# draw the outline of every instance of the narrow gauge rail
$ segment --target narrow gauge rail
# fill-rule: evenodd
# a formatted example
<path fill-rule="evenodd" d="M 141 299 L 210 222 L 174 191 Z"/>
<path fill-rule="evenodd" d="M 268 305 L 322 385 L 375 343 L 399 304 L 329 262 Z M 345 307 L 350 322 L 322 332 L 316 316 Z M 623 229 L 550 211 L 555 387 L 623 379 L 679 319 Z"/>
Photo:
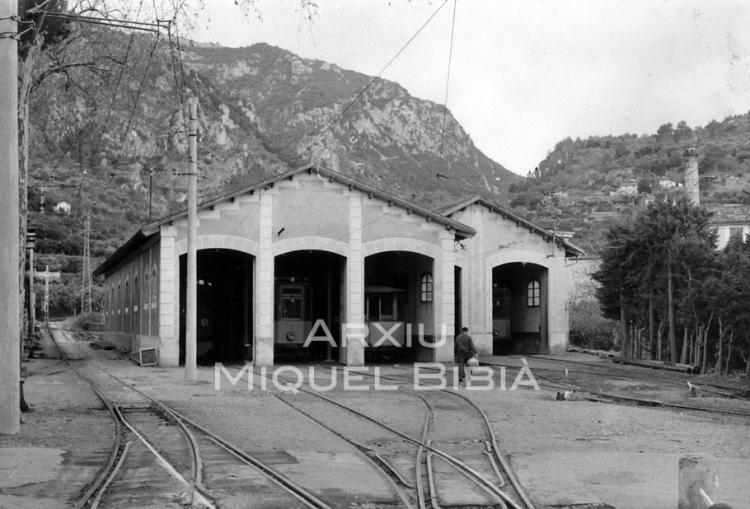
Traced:
<path fill-rule="evenodd" d="M 464 399 L 478 411 L 488 431 L 489 438 L 487 448 L 503 467 L 521 502 L 517 501 L 502 488 L 505 484 L 505 480 L 495 467 L 494 471 L 500 478 L 499 485 L 491 481 L 483 474 L 457 457 L 429 443 L 428 437 L 431 422 L 434 418 L 432 408 L 426 399 L 422 400 L 426 407 L 425 419 L 420 439 L 415 438 L 367 414 L 315 391 L 305 389 L 300 387 L 297 391 L 316 397 L 378 426 L 401 438 L 417 447 L 417 481 L 416 491 L 420 509 L 427 507 L 423 484 L 425 479 L 430 490 L 430 506 L 437 507 L 436 487 L 434 481 L 429 483 L 431 465 L 426 465 L 428 478 L 424 479 L 424 474 L 421 465 L 429 456 L 431 464 L 436 457 L 450 465 L 463 476 L 470 480 L 478 487 L 495 497 L 495 501 L 484 506 L 489 507 L 519 509 L 534 509 L 533 505 L 521 487 L 507 462 L 499 453 L 496 438 L 486 415 L 471 399 L 452 391 L 444 391 Z M 320 424 L 333 432 L 339 434 L 333 427 L 321 422 Z M 308 413 L 292 404 L 300 412 L 310 416 Z M 397 381 L 403 381 L 392 377 L 382 377 Z M 418 391 L 412 391 L 418 396 Z"/>
<path fill-rule="evenodd" d="M 326 424 L 320 419 L 315 417 L 309 412 L 303 410 L 297 405 L 293 403 L 288 399 L 278 394 L 273 394 L 276 398 L 294 410 L 324 429 L 353 446 L 368 463 L 377 471 L 381 474 L 384 479 L 390 486 L 395 495 L 401 500 L 406 508 L 413 509 L 414 505 L 412 501 L 404 487 L 413 489 L 415 486 L 405 479 L 398 470 L 372 448 L 361 442 L 345 435 L 334 428 Z"/>
<path fill-rule="evenodd" d="M 688 381 L 703 391 L 729 398 L 750 399 L 750 391 L 721 384 L 712 383 L 702 380 L 696 379 L 694 374 L 660 371 L 659 369 L 642 366 L 631 366 L 627 368 L 613 364 L 605 365 L 570 359 L 563 359 L 537 354 L 531 354 L 523 357 L 561 363 L 580 365 L 604 371 L 586 371 L 578 369 L 573 371 L 577 373 L 596 375 L 606 375 L 613 379 L 647 381 L 670 384 L 677 386 L 685 386 Z M 552 370 L 552 368 L 541 368 L 546 369 Z M 620 375 L 612 374 L 614 372 Z"/>
<path fill-rule="evenodd" d="M 440 389 L 439 393 L 448 394 L 468 404 L 470 410 L 478 414 L 487 436 L 484 441 L 485 449 L 482 453 L 486 456 L 493 473 L 498 480 L 498 487 L 503 489 L 509 482 L 523 507 L 533 509 L 534 506 L 518 480 L 509 463 L 501 453 L 496 434 L 486 413 L 476 402 L 464 394 L 453 390 L 445 389 Z M 434 403 L 429 403 L 425 395 L 434 391 L 421 392 L 410 390 L 422 399 L 431 412 L 434 408 Z M 382 376 L 384 379 L 399 380 L 393 377 Z M 399 369 L 408 372 L 404 367 Z"/>
<path fill-rule="evenodd" d="M 564 373 L 565 369 L 545 368 L 530 366 L 535 374 L 535 378 L 544 381 L 546 386 L 551 388 L 571 390 L 590 395 L 587 399 L 594 401 L 601 401 L 614 402 L 622 404 L 633 404 L 639 406 L 646 406 L 703 412 L 744 417 L 750 417 L 750 412 L 727 410 L 661 401 L 652 399 L 640 398 L 596 390 L 574 383 L 567 379 L 561 379 L 551 375 L 542 375 L 538 372 Z M 495 370 L 501 368 L 517 368 L 518 366 L 496 362 L 480 361 L 481 365 L 488 366 Z M 619 378 L 605 373 L 590 373 L 600 377 Z M 638 378 L 618 377 L 625 380 L 636 381 L 641 380 Z"/>
<path fill-rule="evenodd" d="M 47 331 L 65 360 L 82 380 L 90 386 L 110 412 L 116 427 L 112 450 L 107 462 L 90 486 L 75 504 L 75 508 L 98 507 L 100 503 L 116 502 L 132 497 L 143 497 L 153 493 L 174 491 L 175 483 L 183 489 L 182 500 L 169 505 L 182 508 L 186 502 L 191 506 L 212 508 L 226 496 L 237 495 L 237 490 L 248 495 L 247 487 L 234 483 L 223 481 L 225 470 L 230 469 L 246 482 L 250 480 L 254 489 L 262 486 L 264 495 L 289 508 L 332 509 L 328 504 L 256 458 L 176 411 L 122 380 L 93 361 L 99 371 L 117 382 L 118 388 L 126 388 L 139 396 L 146 404 L 122 406 L 116 404 L 107 395 L 102 382 L 96 383 L 92 377 L 87 376 L 67 357 L 48 326 Z M 126 475 L 129 465 L 136 476 L 144 469 L 144 462 L 148 471 L 155 475 L 148 477 L 150 489 L 146 490 L 136 479 L 128 479 Z M 202 475 L 205 470 L 212 485 L 210 490 L 204 487 Z M 175 440 L 172 430 L 175 425 L 180 429 L 182 440 Z M 212 461 L 204 465 L 201 456 L 201 449 Z M 121 440 L 128 435 L 134 437 L 123 445 Z M 141 453 L 136 455 L 130 451 L 141 447 Z M 199 431 L 198 439 L 188 428 Z M 187 477 L 183 474 L 187 469 L 191 474 Z M 165 480 L 164 471 L 171 477 Z M 164 430 L 166 423 L 172 429 Z"/>

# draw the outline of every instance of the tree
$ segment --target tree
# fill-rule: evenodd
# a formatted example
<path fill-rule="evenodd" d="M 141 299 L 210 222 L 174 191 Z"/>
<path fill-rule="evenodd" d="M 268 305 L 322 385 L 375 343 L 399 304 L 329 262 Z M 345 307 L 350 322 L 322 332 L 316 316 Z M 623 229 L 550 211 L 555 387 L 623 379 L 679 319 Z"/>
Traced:
<path fill-rule="evenodd" d="M 657 130 L 657 137 L 662 141 L 672 138 L 674 131 L 673 125 L 671 123 L 667 123 L 660 126 Z"/>
<path fill-rule="evenodd" d="M 693 280 L 702 280 L 710 270 L 714 261 L 715 234 L 708 226 L 709 212 L 682 199 L 673 203 L 654 202 L 624 222 L 615 225 L 606 233 L 607 245 L 604 250 L 601 267 L 593 277 L 602 284 L 597 293 L 597 297 L 606 316 L 620 320 L 624 332 L 623 355 L 629 358 L 633 352 L 633 339 L 640 340 L 635 346 L 642 352 L 641 335 L 647 329 L 651 339 L 657 314 L 667 331 L 669 362 L 675 363 L 679 359 L 677 340 L 677 320 L 683 317 L 682 310 L 688 307 L 691 285 Z"/>

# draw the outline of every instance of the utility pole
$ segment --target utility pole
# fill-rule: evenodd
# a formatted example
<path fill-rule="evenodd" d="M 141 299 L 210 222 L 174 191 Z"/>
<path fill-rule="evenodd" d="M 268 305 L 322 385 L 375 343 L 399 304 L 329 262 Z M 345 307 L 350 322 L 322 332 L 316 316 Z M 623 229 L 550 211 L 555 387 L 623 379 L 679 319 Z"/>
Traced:
<path fill-rule="evenodd" d="M 189 130 L 188 134 L 189 148 L 189 169 L 187 173 L 188 185 L 188 193 L 187 197 L 188 207 L 187 254 L 186 295 L 185 360 L 185 376 L 187 380 L 197 380 L 196 358 L 197 350 L 197 261 L 196 248 L 197 226 L 197 143 L 198 133 L 197 110 L 197 98 L 191 98 L 189 102 Z"/>
<path fill-rule="evenodd" d="M 49 281 L 52 279 L 56 280 L 60 280 L 61 276 L 61 272 L 58 271 L 54 272 L 50 272 L 47 264 L 44 272 L 40 272 L 35 274 L 36 278 L 44 280 L 44 291 L 43 316 L 45 321 L 47 321 L 49 317 Z"/>
<path fill-rule="evenodd" d="M 82 263 L 81 307 L 81 314 L 87 311 L 91 314 L 92 308 L 92 282 L 91 273 L 90 250 L 90 213 L 86 211 L 84 221 L 84 240 Z"/>
<path fill-rule="evenodd" d="M 4 240 L 0 252 L 0 410 L 0 434 L 14 434 L 19 431 L 20 421 L 20 318 L 19 296 L 20 292 L 19 272 L 19 232 L 18 117 L 17 23 L 13 18 L 18 15 L 18 4 L 16 0 L 0 0 L 0 87 L 0 182 L 0 239 Z"/>
<path fill-rule="evenodd" d="M 28 276 L 28 282 L 29 286 L 28 295 L 28 339 L 31 343 L 35 330 L 35 323 L 36 315 L 35 311 L 36 305 L 36 298 L 34 290 L 35 271 L 34 268 L 34 255 L 36 235 L 35 228 L 28 226 L 26 236 L 26 247 L 28 251 L 28 261 L 29 265 Z"/>
<path fill-rule="evenodd" d="M 149 223 L 151 222 L 152 218 L 152 189 L 153 191 L 152 184 L 154 170 L 152 166 L 149 170 L 149 200 L 148 219 Z"/>

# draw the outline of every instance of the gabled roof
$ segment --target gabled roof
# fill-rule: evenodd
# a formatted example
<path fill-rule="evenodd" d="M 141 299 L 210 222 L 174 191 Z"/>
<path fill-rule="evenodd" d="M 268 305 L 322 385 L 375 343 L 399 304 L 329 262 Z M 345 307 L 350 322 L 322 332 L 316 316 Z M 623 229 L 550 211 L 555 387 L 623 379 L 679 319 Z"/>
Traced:
<path fill-rule="evenodd" d="M 481 205 L 515 223 L 520 226 L 527 228 L 531 231 L 540 235 L 548 242 L 554 240 L 556 244 L 564 248 L 566 252 L 566 256 L 572 256 L 576 257 L 585 254 L 584 250 L 562 237 L 555 235 L 548 230 L 522 217 L 508 209 L 477 195 L 476 195 L 455 204 L 447 206 L 438 210 L 442 214 L 448 217 L 475 204 Z"/>
<path fill-rule="evenodd" d="M 741 204 L 723 204 L 721 205 L 715 205 L 707 206 L 708 210 L 713 213 L 712 217 L 709 220 L 709 224 L 716 225 L 733 225 L 750 224 L 750 206 Z"/>
<path fill-rule="evenodd" d="M 96 276 L 103 274 L 120 261 L 125 258 L 145 243 L 157 233 L 155 232 L 146 235 L 143 229 L 140 229 L 92 272 L 92 275 Z"/>
<path fill-rule="evenodd" d="M 222 202 L 247 194 L 251 194 L 256 191 L 272 187 L 277 183 L 284 180 L 290 180 L 302 173 L 313 173 L 332 182 L 337 182 L 350 188 L 400 207 L 412 213 L 423 217 L 428 220 L 444 225 L 448 229 L 453 230 L 458 237 L 463 238 L 472 236 L 476 233 L 474 229 L 464 224 L 449 218 L 442 214 L 432 211 L 342 174 L 314 164 L 304 166 L 287 171 L 256 183 L 202 202 L 198 206 L 198 211 L 210 208 Z M 92 274 L 97 275 L 104 273 L 143 244 L 151 237 L 160 231 L 160 227 L 180 219 L 187 217 L 187 209 L 164 217 L 143 227 L 101 264 Z"/>

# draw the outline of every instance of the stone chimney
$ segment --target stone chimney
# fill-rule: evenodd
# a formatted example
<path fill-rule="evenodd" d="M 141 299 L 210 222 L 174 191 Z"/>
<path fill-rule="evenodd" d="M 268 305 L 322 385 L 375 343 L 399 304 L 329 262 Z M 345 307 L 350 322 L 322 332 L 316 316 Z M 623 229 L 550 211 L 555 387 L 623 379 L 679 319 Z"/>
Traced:
<path fill-rule="evenodd" d="M 699 174 L 698 169 L 698 152 L 696 148 L 688 148 L 685 152 L 685 159 L 684 182 L 685 192 L 688 199 L 692 204 L 696 205 L 700 204 Z"/>

